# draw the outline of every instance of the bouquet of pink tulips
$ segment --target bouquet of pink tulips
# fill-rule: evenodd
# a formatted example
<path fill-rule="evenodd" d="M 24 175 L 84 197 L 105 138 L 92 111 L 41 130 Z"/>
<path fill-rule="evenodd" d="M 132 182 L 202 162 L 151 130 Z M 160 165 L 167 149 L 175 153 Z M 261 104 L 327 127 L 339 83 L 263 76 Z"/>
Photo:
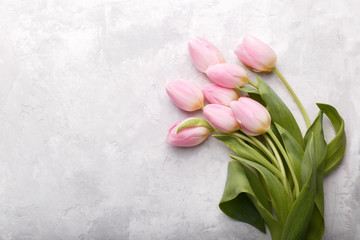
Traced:
<path fill-rule="evenodd" d="M 228 163 L 228 177 L 219 207 L 228 217 L 250 224 L 265 233 L 265 224 L 269 230 L 273 240 L 321 239 L 325 231 L 323 178 L 335 168 L 344 155 L 346 140 L 343 120 L 335 108 L 326 104 L 317 104 L 320 112 L 312 123 L 299 99 L 276 67 L 276 55 L 270 47 L 253 36 L 246 36 L 234 52 L 242 64 L 256 72 L 275 72 L 291 94 L 303 115 L 307 128 L 305 136 L 303 136 L 293 115 L 281 99 L 261 78 L 257 77 L 257 82 L 251 81 L 242 66 L 225 62 L 219 50 L 212 43 L 200 38 L 194 38 L 189 43 L 190 55 L 197 69 L 205 74 L 213 82 L 200 89 L 196 84 L 182 80 L 171 81 L 166 89 L 169 96 L 178 107 L 186 111 L 194 111 L 202 109 L 206 119 L 189 118 L 177 123 L 170 128 L 167 140 L 168 144 L 181 147 L 190 147 L 200 144 L 210 135 L 223 142 L 234 154 L 229 156 L 234 160 Z M 328 143 L 324 140 L 323 127 L 323 114 L 329 118 L 336 132 L 335 137 Z M 210 104 L 204 105 L 204 96 Z"/>

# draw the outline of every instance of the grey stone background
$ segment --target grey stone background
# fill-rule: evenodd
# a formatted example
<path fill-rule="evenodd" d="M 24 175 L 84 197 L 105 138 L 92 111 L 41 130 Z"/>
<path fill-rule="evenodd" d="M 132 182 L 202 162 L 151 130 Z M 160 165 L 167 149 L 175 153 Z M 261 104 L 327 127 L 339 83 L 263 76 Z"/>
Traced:
<path fill-rule="evenodd" d="M 270 239 L 270 235 L 264 235 L 248 225 L 234 221 L 223 215 L 217 206 L 225 183 L 229 151 L 219 142 L 210 138 L 202 145 L 189 149 L 178 149 L 165 145 L 167 129 L 175 122 L 190 116 L 201 116 L 200 112 L 189 114 L 177 109 L 167 96 L 164 89 L 167 82 L 177 78 L 186 78 L 201 85 L 209 81 L 193 67 L 187 49 L 187 40 L 193 36 L 202 36 L 217 45 L 228 62 L 238 63 L 233 51 L 245 34 L 253 34 L 271 45 L 278 55 L 278 66 L 302 100 L 312 119 L 318 114 L 315 102 L 329 103 L 336 107 L 345 119 L 348 143 L 345 158 L 341 164 L 325 181 L 326 210 L 326 240 L 358 239 L 360 232 L 359 126 L 360 82 L 358 78 L 360 67 L 360 5 L 357 0 L 301 1 L 284 0 L 280 1 L 251 0 L 237 1 L 206 0 L 202 1 L 90 0 L 40 0 L 36 1 L 2 0 L 0 4 L 0 239 L 210 239 Z M 304 133 L 305 127 L 302 117 L 287 91 L 273 74 L 267 74 L 262 76 L 272 86 L 294 112 Z M 325 127 L 327 140 L 335 135 L 328 120 Z"/>

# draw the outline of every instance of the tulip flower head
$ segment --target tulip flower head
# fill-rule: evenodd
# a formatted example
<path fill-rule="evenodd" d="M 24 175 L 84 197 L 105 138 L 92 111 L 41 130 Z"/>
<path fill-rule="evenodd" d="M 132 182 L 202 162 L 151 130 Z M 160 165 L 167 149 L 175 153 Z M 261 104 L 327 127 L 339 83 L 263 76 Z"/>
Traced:
<path fill-rule="evenodd" d="M 275 67 L 277 58 L 275 52 L 270 47 L 260 40 L 250 35 L 244 37 L 242 42 L 235 51 L 235 53 L 240 61 L 246 66 L 247 66 L 253 70 L 259 72 L 266 72 L 270 71 Z"/>
<path fill-rule="evenodd" d="M 234 101 L 230 103 L 230 107 L 234 114 L 241 127 L 241 130 L 248 135 L 255 136 L 263 134 L 267 132 L 270 128 L 271 122 L 271 118 L 269 113 L 265 107 L 256 101 L 250 98 L 246 97 L 241 97 L 238 101 Z"/>
<path fill-rule="evenodd" d="M 188 46 L 191 57 L 196 68 L 201 72 L 205 72 L 209 66 L 215 64 L 224 62 L 224 59 L 222 55 L 218 49 L 211 43 L 206 40 L 199 37 L 195 37 L 189 41 Z"/>
<path fill-rule="evenodd" d="M 168 136 L 167 137 L 167 141 L 166 141 L 169 145 L 181 147 L 190 147 L 198 145 L 204 141 L 209 135 L 211 132 L 208 128 L 200 126 L 192 127 L 187 127 L 183 129 L 177 133 L 177 130 L 180 125 L 189 120 L 194 118 L 189 118 L 174 124 L 169 130 Z"/>
<path fill-rule="evenodd" d="M 194 111 L 202 108 L 204 104 L 204 97 L 202 92 L 200 88 L 196 85 L 188 81 L 180 80 L 176 80 L 169 83 L 168 84 L 166 88 L 167 93 L 174 103 L 180 108 L 186 111 Z"/>
<path fill-rule="evenodd" d="M 216 104 L 209 104 L 204 107 L 203 112 L 206 117 L 214 127 L 224 132 L 228 132 L 230 133 L 235 131 L 239 129 L 240 127 L 234 115 L 234 114 L 230 108 L 222 105 Z"/>
<path fill-rule="evenodd" d="M 248 81 L 248 76 L 245 70 L 241 67 L 235 64 L 227 63 L 221 63 L 210 66 L 206 71 L 206 74 L 209 78 L 211 80 L 215 83 L 223 87 L 228 88 L 234 88 L 238 86 L 241 87 L 247 83 Z"/>
<path fill-rule="evenodd" d="M 219 86 L 215 84 L 208 84 L 204 86 L 202 90 L 205 97 L 210 103 L 215 104 L 220 104 L 226 106 L 230 106 L 230 102 L 238 100 L 239 96 L 237 92 L 233 89 L 226 88 Z"/>

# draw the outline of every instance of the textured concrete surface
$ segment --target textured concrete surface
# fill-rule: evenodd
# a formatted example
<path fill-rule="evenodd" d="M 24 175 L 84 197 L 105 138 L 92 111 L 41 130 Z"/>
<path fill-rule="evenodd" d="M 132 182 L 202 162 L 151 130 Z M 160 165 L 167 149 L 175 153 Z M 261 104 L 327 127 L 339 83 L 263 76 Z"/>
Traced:
<path fill-rule="evenodd" d="M 324 102 L 334 105 L 345 119 L 348 139 L 346 155 L 341 165 L 325 180 L 326 204 L 326 240 L 356 239 L 360 232 L 360 178 L 359 169 L 360 82 L 358 77 L 360 70 L 360 5 L 357 0 L 303 1 L 268 1 L 252 0 L 238 1 L 206 0 L 202 1 L 86 0 L 40 0 L 36 1 L 4 0 L 0 2 L 0 239 L 209 239 L 271 239 L 250 226 L 230 220 L 218 208 L 226 177 L 228 149 L 214 139 L 208 139 L 203 145 L 190 149 L 176 149 L 165 144 L 167 129 L 175 122 L 189 116 L 200 116 L 201 112 L 188 114 L 176 108 L 164 91 L 167 82 L 179 77 L 195 81 L 200 85 L 209 81 L 193 67 L 187 51 L 187 42 L 190 37 L 198 35 L 212 41 L 223 53 L 227 61 L 237 63 L 233 50 L 243 35 L 250 33 L 262 39 L 273 47 L 278 55 L 278 66 L 302 100 L 313 120 L 318 111 L 314 102 Z M 305 126 L 298 110 L 288 93 L 273 74 L 262 75 L 293 110 L 303 130 Z M 327 121 L 325 131 L 329 140 L 334 134 Z"/>

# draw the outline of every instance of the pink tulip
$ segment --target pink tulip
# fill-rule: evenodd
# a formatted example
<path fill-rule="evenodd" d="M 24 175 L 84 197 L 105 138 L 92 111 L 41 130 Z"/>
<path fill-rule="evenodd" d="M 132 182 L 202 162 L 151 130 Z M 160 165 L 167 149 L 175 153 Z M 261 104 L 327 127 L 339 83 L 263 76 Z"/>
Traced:
<path fill-rule="evenodd" d="M 210 103 L 215 104 L 220 104 L 226 106 L 230 106 L 230 102 L 238 100 L 239 96 L 237 92 L 234 89 L 224 88 L 215 84 L 208 84 L 204 86 L 202 90 L 205 97 Z"/>
<path fill-rule="evenodd" d="M 243 40 L 243 42 L 239 45 L 235 51 L 235 53 L 240 61 L 245 65 L 257 72 L 266 72 L 270 71 L 275 67 L 277 58 L 275 52 L 270 47 L 260 40 L 248 34 Z"/>
<path fill-rule="evenodd" d="M 265 107 L 256 101 L 250 98 L 246 97 L 241 97 L 238 101 L 234 101 L 229 104 L 237 120 L 240 124 L 242 131 L 248 135 L 254 136 L 262 134 L 266 132 L 270 129 L 271 122 L 271 118 L 269 113 Z"/>
<path fill-rule="evenodd" d="M 228 107 L 222 105 L 216 104 L 209 104 L 204 107 L 203 112 L 206 117 L 211 123 L 213 125 L 218 129 L 225 132 L 233 132 L 239 129 L 240 127 L 231 109 Z"/>
<path fill-rule="evenodd" d="M 166 88 L 167 93 L 174 103 L 180 108 L 186 111 L 194 111 L 202 108 L 204 104 L 204 97 L 202 92 L 200 88 L 196 85 L 188 81 L 180 80 L 176 80 L 169 83 L 168 84 Z"/>
<path fill-rule="evenodd" d="M 206 74 L 212 81 L 221 86 L 227 88 L 234 88 L 237 86 L 241 87 L 241 86 L 245 85 L 248 81 L 248 76 L 244 69 L 241 67 L 235 64 L 227 63 L 220 63 L 211 66 L 206 70 Z"/>
<path fill-rule="evenodd" d="M 199 37 L 195 37 L 189 41 L 188 46 L 191 57 L 196 68 L 201 72 L 205 72 L 209 66 L 215 64 L 219 63 L 224 62 L 224 59 L 222 55 L 218 49 L 211 43 L 206 40 Z"/>
<path fill-rule="evenodd" d="M 188 147 L 195 146 L 203 142 L 209 135 L 211 131 L 207 128 L 203 127 L 187 127 L 183 129 L 178 133 L 177 132 L 178 127 L 183 123 L 193 118 L 189 118 L 175 124 L 169 129 L 169 133 L 167 137 L 167 141 L 166 142 L 170 145 L 181 147 Z"/>

